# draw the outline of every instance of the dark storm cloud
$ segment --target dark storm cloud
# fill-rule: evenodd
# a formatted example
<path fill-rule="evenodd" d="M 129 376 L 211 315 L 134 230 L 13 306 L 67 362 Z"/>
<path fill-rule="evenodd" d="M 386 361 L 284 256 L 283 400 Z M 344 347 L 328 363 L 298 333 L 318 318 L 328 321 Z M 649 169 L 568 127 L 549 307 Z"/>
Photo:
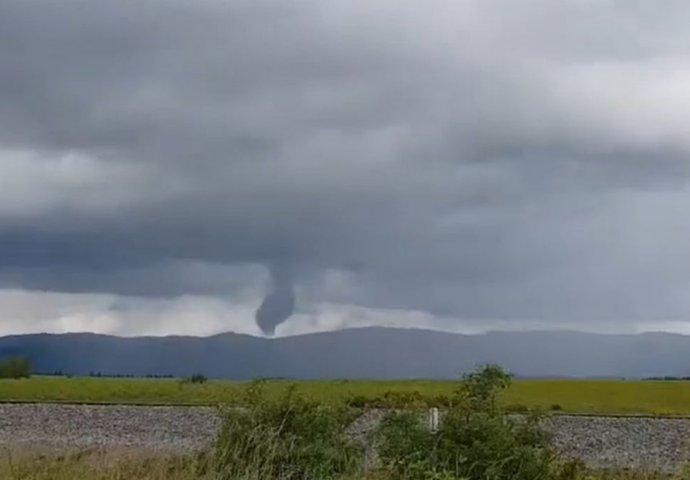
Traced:
<path fill-rule="evenodd" d="M 690 11 L 686 3 L 551 1 L 529 0 L 516 10 L 506 1 L 374 2 L 336 0 L 280 2 L 266 0 L 113 2 L 11 0 L 0 3 L 0 285 L 13 288 L 171 297 L 187 293 L 219 295 L 258 280 L 255 265 L 292 264 L 295 288 L 307 300 L 420 310 L 450 317 L 553 321 L 649 321 L 686 318 L 690 308 L 686 287 L 690 266 L 683 210 L 688 201 L 690 94 L 690 39 L 682 20 Z M 342 275 L 346 283 L 328 284 L 328 275 Z"/>

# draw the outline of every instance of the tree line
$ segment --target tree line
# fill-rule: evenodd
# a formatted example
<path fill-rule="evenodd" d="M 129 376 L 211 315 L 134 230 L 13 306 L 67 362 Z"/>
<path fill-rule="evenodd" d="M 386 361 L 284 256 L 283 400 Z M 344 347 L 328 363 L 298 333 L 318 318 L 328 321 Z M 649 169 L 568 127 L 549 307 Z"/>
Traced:
<path fill-rule="evenodd" d="M 28 358 L 21 356 L 12 356 L 0 360 L 0 378 L 9 379 L 14 379 L 29 378 L 31 375 L 31 364 Z"/>

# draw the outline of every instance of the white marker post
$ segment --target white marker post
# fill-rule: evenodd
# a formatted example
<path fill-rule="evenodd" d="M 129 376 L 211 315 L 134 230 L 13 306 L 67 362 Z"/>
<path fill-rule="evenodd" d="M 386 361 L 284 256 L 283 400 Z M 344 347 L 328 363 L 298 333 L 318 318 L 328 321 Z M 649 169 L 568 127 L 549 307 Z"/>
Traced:
<path fill-rule="evenodd" d="M 438 408 L 434 407 L 428 410 L 428 418 L 427 416 L 429 430 L 433 433 L 437 433 L 439 426 L 439 412 Z"/>

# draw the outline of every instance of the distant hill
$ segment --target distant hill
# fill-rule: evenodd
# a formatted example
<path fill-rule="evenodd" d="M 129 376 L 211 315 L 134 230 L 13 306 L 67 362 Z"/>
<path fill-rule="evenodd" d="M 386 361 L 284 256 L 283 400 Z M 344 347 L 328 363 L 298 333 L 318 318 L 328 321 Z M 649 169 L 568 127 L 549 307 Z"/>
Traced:
<path fill-rule="evenodd" d="M 663 333 L 632 335 L 606 335 L 572 332 L 497 332 L 478 335 L 464 335 L 426 330 L 383 328 L 361 328 L 331 332 L 270 339 L 227 333 L 205 338 L 173 336 L 125 338 L 92 334 L 43 334 L 0 337 L 0 356 L 20 354 L 30 357 L 36 371 L 51 372 L 57 370 L 76 375 L 87 374 L 92 371 L 107 374 L 168 374 L 184 376 L 199 372 L 211 377 L 243 379 L 258 377 L 319 378 L 453 378 L 481 363 L 498 363 L 519 376 L 540 377 L 619 377 L 690 376 L 690 337 Z"/>

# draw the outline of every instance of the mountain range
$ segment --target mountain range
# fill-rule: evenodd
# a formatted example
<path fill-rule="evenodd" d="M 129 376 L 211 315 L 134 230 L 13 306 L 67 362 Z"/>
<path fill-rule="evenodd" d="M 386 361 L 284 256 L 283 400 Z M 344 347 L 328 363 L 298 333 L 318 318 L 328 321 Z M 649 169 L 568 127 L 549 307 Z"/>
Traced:
<path fill-rule="evenodd" d="M 12 355 L 25 355 L 31 359 L 34 370 L 40 372 L 62 371 L 67 374 L 82 375 L 97 372 L 107 375 L 163 375 L 186 376 L 197 373 L 216 378 L 246 379 L 260 377 L 315 378 L 453 378 L 479 364 L 496 363 L 521 377 L 617 377 L 690 376 L 690 336 L 665 333 L 649 333 L 633 335 L 610 335 L 563 331 L 492 332 L 478 335 L 468 335 L 426 330 L 371 327 L 269 339 L 232 333 L 226 333 L 208 337 L 119 337 L 87 333 L 61 334 L 37 334 L 0 337 L 0 358 Z"/>

